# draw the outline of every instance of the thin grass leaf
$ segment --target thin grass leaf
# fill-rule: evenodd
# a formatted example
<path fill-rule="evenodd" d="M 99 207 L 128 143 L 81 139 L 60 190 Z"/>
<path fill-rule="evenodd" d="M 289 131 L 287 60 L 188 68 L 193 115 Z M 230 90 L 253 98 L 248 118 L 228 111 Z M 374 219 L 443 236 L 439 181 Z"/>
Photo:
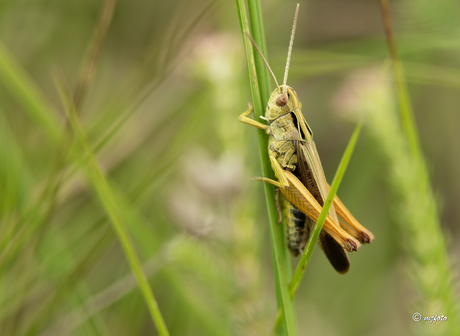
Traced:
<path fill-rule="evenodd" d="M 19 250 L 23 243 L 27 242 L 28 247 L 35 251 L 41 245 L 47 231 L 56 207 L 56 201 L 57 195 L 64 181 L 65 166 L 67 162 L 67 154 L 72 142 L 72 136 L 71 132 L 65 132 L 65 137 L 59 144 L 43 191 L 37 202 L 31 208 L 32 216 L 25 220 L 19 222 L 25 225 L 27 230 L 17 231 L 18 235 L 12 235 L 12 239 L 19 238 L 16 243 L 12 245 L 10 241 L 10 246 L 15 246 L 15 250 Z M 104 5 L 98 24 L 94 32 L 94 38 L 90 46 L 89 53 L 80 72 L 80 77 L 74 97 L 76 111 L 79 112 L 84 101 L 88 89 L 92 81 L 96 67 L 96 63 L 103 40 L 105 36 L 112 17 L 115 2 L 112 0 L 107 0 Z M 21 74 L 21 69 L 18 67 L 10 70 L 19 78 L 22 78 L 21 84 L 27 89 L 28 94 L 33 96 L 36 94 L 35 99 L 40 103 L 40 95 L 33 90 L 32 80 L 27 80 L 27 76 Z M 42 316 L 47 313 L 46 309 L 37 310 L 36 319 L 31 318 L 31 323 L 25 327 L 34 329 Z M 15 315 L 19 314 L 22 308 L 20 305 Z M 23 276 L 34 276 L 31 272 Z M 22 292 L 28 292 L 28 288 L 24 288 Z M 24 284 L 31 285 L 26 280 Z M 55 301 L 51 300 L 51 307 Z M 53 299 L 59 296 L 54 294 Z M 7 254 L 2 254 L 2 259 Z"/>
<path fill-rule="evenodd" d="M 47 136 L 53 144 L 57 144 L 61 137 L 61 129 L 59 124 L 50 112 L 52 110 L 49 104 L 45 100 L 32 80 L 3 44 L 0 40 L 0 80 L 13 97 L 14 97 L 31 119 L 41 126 Z"/>
<path fill-rule="evenodd" d="M 88 56 L 86 58 L 83 66 L 80 72 L 74 95 L 74 99 L 76 110 L 79 114 L 81 110 L 90 86 L 93 80 L 96 69 L 96 66 L 102 45 L 112 19 L 115 6 L 115 0 L 106 0 L 103 7 L 97 26 L 94 31 L 93 41 L 90 45 Z"/>
<path fill-rule="evenodd" d="M 26 165 L 21 149 L 15 138 L 8 120 L 4 114 L 0 113 L 0 188 L 1 192 L 0 203 L 0 216 L 4 221 L 2 224 L 2 236 L 13 228 L 8 227 L 7 223 L 11 220 L 12 225 L 15 221 L 13 218 L 22 212 L 27 201 L 27 191 L 32 185 L 32 180 L 30 172 L 30 168 Z"/>
<path fill-rule="evenodd" d="M 261 5 L 259 0 L 248 0 L 248 7 L 251 29 L 251 35 L 259 48 L 266 59 L 267 52 L 266 47 L 265 34 L 262 15 Z M 268 102 L 270 95 L 270 76 L 268 75 L 268 71 L 263 61 L 260 57 L 255 49 L 251 46 L 254 61 L 255 69 L 259 86 L 260 97 L 262 102 Z"/>
<path fill-rule="evenodd" d="M 424 167 L 413 156 L 394 103 L 393 87 L 386 72 L 370 70 L 367 74 L 361 73 L 345 85 L 341 101 L 344 110 L 350 117 L 357 118 L 365 117 L 367 130 L 376 143 L 375 147 L 380 149 L 387 167 L 386 179 L 391 188 L 393 207 L 396 215 L 395 219 L 399 229 L 400 244 L 407 254 L 407 266 L 403 269 L 417 295 L 410 305 L 412 313 L 419 312 L 424 318 L 435 314 L 448 316 L 449 322 L 437 325 L 436 329 L 427 327 L 422 323 L 413 323 L 414 335 L 459 335 L 460 327 L 458 316 L 458 302 L 456 298 L 454 282 L 455 274 L 449 261 L 446 240 L 442 231 L 435 197 Z"/>
<path fill-rule="evenodd" d="M 416 126 L 411 103 L 406 84 L 404 78 L 405 78 L 403 65 L 398 56 L 397 51 L 396 44 L 392 30 L 392 25 L 389 10 L 388 0 L 380 0 L 382 14 L 388 48 L 393 62 L 393 68 L 397 85 L 399 100 L 402 124 L 408 140 L 412 154 L 416 160 L 423 160 L 423 155 L 421 151 L 420 142 Z"/>
<path fill-rule="evenodd" d="M 290 296 L 293 298 L 297 290 L 303 275 L 306 269 L 314 247 L 318 239 L 330 207 L 336 194 L 346 170 L 357 142 L 362 126 L 362 122 L 359 122 L 355 128 L 340 162 L 333 180 L 330 190 L 311 235 L 297 266 L 289 287 Z"/>
<path fill-rule="evenodd" d="M 42 336 L 61 335 L 66 335 L 71 334 L 87 320 L 92 318 L 102 310 L 112 305 L 136 289 L 137 285 L 136 280 L 130 272 L 117 280 L 99 292 L 90 296 L 86 301 L 69 313 L 57 321 L 45 331 L 41 333 Z M 195 292 L 193 289 L 187 290 L 188 284 L 180 279 L 183 279 L 171 269 L 166 269 L 164 273 L 168 279 L 168 281 L 178 292 L 186 304 L 192 306 L 191 310 L 202 323 L 205 330 L 207 328 L 209 335 L 215 335 L 230 336 L 222 326 L 225 322 L 221 315 L 210 309 L 209 305 L 200 298 L 196 297 L 192 299 L 190 296 Z M 170 255 L 174 246 L 187 241 L 184 237 L 178 236 L 168 243 L 163 245 L 161 253 L 159 253 L 143 263 L 143 268 L 148 276 L 152 277 L 156 274 L 171 262 Z"/>
<path fill-rule="evenodd" d="M 165 336 L 169 336 L 169 333 L 155 298 L 149 284 L 132 241 L 124 224 L 122 214 L 120 213 L 116 198 L 112 191 L 95 158 L 88 143 L 83 129 L 76 115 L 74 108 L 65 92 L 63 90 L 63 85 L 57 81 L 57 87 L 62 99 L 65 104 L 69 119 L 74 133 L 78 141 L 82 147 L 82 155 L 90 158 L 88 164 L 84 167 L 88 176 L 92 183 L 109 217 L 122 246 L 128 261 L 149 309 L 153 321 L 157 328 L 160 335 Z"/>
<path fill-rule="evenodd" d="M 289 297 L 286 274 L 288 269 L 286 254 L 286 250 L 283 239 L 283 226 L 276 223 L 278 216 L 275 201 L 275 190 L 273 186 L 266 184 L 264 185 L 267 205 L 269 213 L 271 246 L 272 246 L 273 265 L 278 304 L 278 306 L 283 313 L 283 326 L 287 335 L 296 335 L 296 328 L 293 305 Z M 257 120 L 263 113 L 262 102 L 267 104 L 270 93 L 269 90 L 269 78 L 265 67 L 261 60 L 257 67 L 254 58 L 254 51 L 250 41 L 245 34 L 249 33 L 249 29 L 244 1 L 238 0 L 236 2 L 239 18 L 240 26 L 245 46 L 251 91 L 254 110 L 254 114 Z M 253 31 L 257 31 L 254 41 L 264 50 L 265 46 L 260 5 L 259 1 L 253 1 L 250 5 Z M 270 178 L 274 178 L 267 150 L 268 146 L 268 140 L 266 134 L 261 130 L 258 131 L 262 165 L 263 169 L 263 175 Z"/>
<path fill-rule="evenodd" d="M 398 56 L 396 43 L 394 38 L 387 0 L 380 1 L 388 48 L 393 62 L 393 69 L 396 82 L 399 101 L 401 123 L 405 139 L 399 138 L 400 144 L 396 150 L 386 148 L 386 153 L 393 164 L 391 168 L 393 175 L 392 180 L 395 184 L 394 189 L 401 197 L 404 206 L 400 211 L 403 218 L 400 225 L 403 232 L 406 236 L 405 246 L 412 258 L 413 267 L 410 277 L 415 287 L 424 299 L 424 314 L 443 314 L 450 315 L 449 322 L 433 332 L 416 325 L 417 335 L 426 334 L 458 335 L 460 330 L 459 308 L 453 284 L 453 276 L 446 248 L 445 240 L 441 227 L 435 196 L 431 186 L 429 174 L 423 154 L 414 117 L 411 101 L 406 85 L 403 66 Z M 398 139 L 397 126 L 392 125 L 395 133 L 394 137 Z M 380 135 L 379 130 L 375 129 L 375 133 Z M 404 151 L 408 147 L 410 154 Z M 385 123 L 380 122 L 379 127 Z M 417 209 L 415 214 L 413 209 Z"/>
<path fill-rule="evenodd" d="M 67 136 L 68 132 L 64 132 L 65 136 L 59 144 L 42 193 L 37 202 L 21 213 L 22 217 L 16 224 L 18 231 L 10 232 L 0 244 L 8 242 L 9 246 L 15 246 L 15 250 L 19 250 L 25 240 L 30 247 L 31 243 L 28 238 L 34 235 L 34 245 L 39 245 L 48 227 L 56 205 L 56 198 L 63 181 L 64 168 L 67 158 L 67 154 L 72 141 L 71 136 Z M 16 93 L 18 101 L 23 104 L 29 100 L 35 104 L 27 104 L 26 111 L 40 121 L 45 129 L 50 128 L 59 128 L 60 126 L 54 123 L 49 108 L 33 82 L 12 57 L 5 53 L 3 56 L 6 63 L 10 66 L 8 74 L 10 89 Z M 80 72 L 80 78 L 74 98 L 77 108 L 81 107 L 88 88 L 92 81 L 99 52 L 104 38 L 112 17 L 114 6 L 114 0 L 106 0 L 98 24 L 94 32 L 95 37 L 90 45 L 90 51 Z M 0 264 L 7 254 L 3 251 L 0 257 Z M 14 91 L 18 88 L 22 88 L 23 92 L 20 96 L 18 91 Z M 25 230 L 19 230 L 26 224 Z M 0 60 L 2 55 L 0 44 Z M 39 230 L 38 235 L 35 230 Z M 23 215 L 29 213 L 31 215 Z"/>
<path fill-rule="evenodd" d="M 168 148 L 167 153 L 162 155 L 162 164 L 151 168 L 146 168 L 145 176 L 141 177 L 136 185 L 127 197 L 112 184 L 112 192 L 116 198 L 119 207 L 124 206 L 118 210 L 123 214 L 123 218 L 130 233 L 138 245 L 139 253 L 149 257 L 157 252 L 161 245 L 161 241 L 157 235 L 153 235 L 151 231 L 147 229 L 150 226 L 138 212 L 137 206 L 142 195 L 148 188 L 170 170 L 166 168 L 171 166 L 179 154 L 183 152 L 183 146 L 186 146 L 200 128 L 200 124 L 201 116 L 207 111 L 204 109 L 196 109 L 194 113 L 189 115 L 185 118 L 181 119 L 181 126 L 177 130 L 175 145 Z M 112 234 L 106 235 L 105 233 L 102 240 L 96 242 L 94 249 L 90 249 L 91 253 L 81 259 L 75 268 L 59 285 L 57 289 L 47 296 L 43 306 L 32 320 L 31 324 L 32 326 L 41 320 L 45 320 L 54 310 L 55 306 L 61 302 L 62 298 L 66 296 L 66 292 L 73 290 L 77 280 L 83 276 L 94 264 L 105 250 L 107 243 L 112 242 Z M 209 323 L 201 317 L 206 316 L 210 318 L 209 314 L 203 312 L 199 306 L 190 308 L 193 313 L 197 315 L 197 319 L 204 325 Z M 83 161 L 81 155 L 77 157 L 72 157 L 73 161 L 76 165 L 85 166 L 90 162 L 87 156 Z M 105 225 L 106 220 L 104 218 L 91 224 L 90 227 L 97 228 Z M 183 290 L 178 291 L 177 288 L 173 288 L 174 293 L 179 293 L 179 297 L 187 302 L 187 298 L 182 297 Z M 171 280 L 175 273 L 167 273 L 171 274 L 166 281 L 172 284 L 178 283 Z M 215 329 L 211 334 L 216 335 Z M 173 113 L 175 116 L 181 113 Z M 175 277 L 181 277 L 178 273 Z M 189 304 L 193 307 L 193 301 Z M 97 150 L 94 147 L 93 153 Z M 87 240 L 84 244 L 89 244 Z M 77 171 L 74 168 L 72 172 Z"/>

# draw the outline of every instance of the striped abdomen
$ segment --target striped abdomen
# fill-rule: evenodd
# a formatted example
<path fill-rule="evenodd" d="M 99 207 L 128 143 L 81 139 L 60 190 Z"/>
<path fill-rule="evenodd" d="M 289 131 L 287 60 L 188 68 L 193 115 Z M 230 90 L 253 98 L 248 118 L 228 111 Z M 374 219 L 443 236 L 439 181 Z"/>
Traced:
<path fill-rule="evenodd" d="M 288 247 L 290 251 L 294 256 L 298 256 L 303 250 L 308 240 L 310 232 L 310 228 L 306 224 L 306 215 L 298 209 L 290 202 L 284 198 L 284 202 L 285 212 L 287 227 L 287 233 Z"/>

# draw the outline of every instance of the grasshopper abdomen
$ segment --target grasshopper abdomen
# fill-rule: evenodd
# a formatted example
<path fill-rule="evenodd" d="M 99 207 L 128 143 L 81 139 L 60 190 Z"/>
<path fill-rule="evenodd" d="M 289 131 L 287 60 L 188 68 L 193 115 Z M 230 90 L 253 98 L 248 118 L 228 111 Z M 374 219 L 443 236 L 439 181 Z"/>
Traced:
<path fill-rule="evenodd" d="M 284 205 L 287 228 L 287 239 L 288 247 L 291 253 L 294 257 L 298 256 L 303 250 L 308 240 L 310 233 L 310 228 L 306 226 L 306 220 L 307 218 L 305 214 L 294 206 L 293 204 L 284 197 Z"/>

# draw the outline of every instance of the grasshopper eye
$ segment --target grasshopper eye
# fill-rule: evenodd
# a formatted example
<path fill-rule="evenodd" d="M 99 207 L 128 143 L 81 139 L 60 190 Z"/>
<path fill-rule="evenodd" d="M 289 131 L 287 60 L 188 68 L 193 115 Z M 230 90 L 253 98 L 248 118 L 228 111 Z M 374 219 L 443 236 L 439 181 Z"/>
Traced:
<path fill-rule="evenodd" d="M 278 99 L 276 101 L 276 105 L 280 107 L 285 106 L 287 104 L 288 100 L 288 95 L 289 94 L 285 93 L 278 97 Z"/>

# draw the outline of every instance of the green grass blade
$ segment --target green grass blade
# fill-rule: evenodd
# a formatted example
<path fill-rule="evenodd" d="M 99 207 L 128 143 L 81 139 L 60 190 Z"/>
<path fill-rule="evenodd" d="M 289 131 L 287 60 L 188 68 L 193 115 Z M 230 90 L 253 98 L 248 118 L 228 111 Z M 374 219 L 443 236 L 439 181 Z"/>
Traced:
<path fill-rule="evenodd" d="M 395 193 L 400 197 L 400 222 L 401 230 L 405 236 L 404 246 L 412 259 L 412 265 L 410 277 L 424 302 L 419 304 L 424 310 L 424 316 L 437 314 L 438 310 L 447 316 L 452 316 L 449 323 L 444 325 L 438 329 L 437 334 L 448 335 L 459 335 L 460 325 L 458 301 L 455 299 L 454 278 L 446 248 L 445 239 L 442 230 L 435 196 L 430 182 L 430 178 L 421 147 L 410 98 L 406 84 L 403 66 L 398 54 L 395 40 L 393 34 L 388 2 L 387 0 L 380 0 L 388 48 L 393 62 L 393 69 L 397 87 L 400 111 L 400 116 L 404 137 L 399 134 L 396 119 L 389 130 L 394 132 L 392 137 L 399 142 L 398 146 L 387 148 L 382 144 L 391 164 L 390 170 L 392 174 L 391 179 Z M 377 121 L 379 126 L 374 128 L 374 133 L 381 136 L 382 126 L 390 120 L 392 116 L 385 116 L 383 120 Z M 415 329 L 417 335 L 427 332 L 416 323 Z M 372 118 L 377 118 L 378 114 L 373 111 Z"/>
<path fill-rule="evenodd" d="M 26 113 L 37 123 L 42 127 L 48 137 L 54 144 L 58 143 L 61 136 L 61 132 L 59 124 L 50 113 L 51 109 L 49 105 L 44 99 L 38 89 L 28 75 L 17 62 L 0 40 L 0 81 L 4 86 L 23 108 Z"/>
<path fill-rule="evenodd" d="M 32 181 L 29 168 L 26 164 L 22 154 L 21 149 L 15 138 L 8 120 L 4 114 L 0 113 L 0 188 L 1 192 L 0 203 L 0 218 L 6 221 L 2 223 L 3 229 L 4 230 L 2 236 L 12 228 L 5 229 L 8 222 L 7 217 L 15 213 L 21 213 L 24 209 L 27 197 L 27 192 L 30 187 L 31 189 Z"/>
<path fill-rule="evenodd" d="M 359 122 L 355 128 L 341 160 L 334 178 L 328 195 L 322 209 L 314 228 L 313 232 L 304 250 L 300 260 L 297 266 L 289 287 L 289 291 L 292 298 L 295 295 L 303 275 L 306 269 L 313 250 L 323 226 L 328 212 L 336 194 L 354 150 L 362 127 L 362 122 Z"/>
<path fill-rule="evenodd" d="M 268 61 L 265 37 L 262 14 L 261 5 L 259 0 L 248 0 L 248 5 L 251 29 L 252 36 L 257 45 L 267 61 Z M 270 84 L 271 78 L 268 73 L 268 71 L 263 61 L 255 49 L 251 47 L 253 53 L 254 61 L 259 87 L 260 94 L 262 102 L 268 102 L 270 94 Z"/>
<path fill-rule="evenodd" d="M 348 94 L 341 105 L 348 115 L 358 118 L 364 116 L 369 136 L 373 138 L 375 146 L 382 154 L 386 167 L 385 177 L 391 188 L 392 195 L 390 197 L 398 226 L 398 236 L 400 245 L 407 255 L 404 273 L 410 281 L 415 295 L 410 304 L 412 313 L 419 312 L 424 318 L 435 314 L 448 316 L 449 323 L 437 324 L 436 332 L 432 333 L 432 329 L 427 329 L 425 324 L 413 323 L 414 335 L 459 335 L 460 329 L 458 306 L 455 291 L 455 272 L 452 268 L 448 253 L 446 239 L 443 234 L 436 202 L 436 197 L 432 189 L 427 170 L 420 160 L 415 160 L 396 108 L 392 84 L 386 72 L 369 71 L 367 75 L 359 74 L 359 79 L 366 78 L 361 84 L 354 79 L 344 86 L 344 92 L 355 92 Z"/>
<path fill-rule="evenodd" d="M 383 20 L 388 47 L 393 63 L 393 69 L 397 85 L 402 125 L 409 143 L 412 154 L 417 160 L 423 160 L 423 156 L 420 148 L 420 142 L 416 126 L 411 102 L 406 85 L 404 71 L 402 63 L 398 57 L 396 45 L 392 29 L 391 18 L 390 19 L 388 0 L 380 0 Z"/>
<path fill-rule="evenodd" d="M 359 122 L 355 128 L 340 162 L 333 180 L 330 190 L 312 233 L 297 266 L 289 286 L 289 293 L 292 300 L 298 288 L 303 275 L 306 269 L 312 253 L 318 239 L 328 212 L 339 187 L 357 142 L 362 126 L 362 122 Z M 281 322 L 282 313 L 279 309 L 275 325 L 275 330 Z"/>
<path fill-rule="evenodd" d="M 92 183 L 101 201 L 119 239 L 125 254 L 128 261 L 149 309 L 152 318 L 161 336 L 169 336 L 169 333 L 154 296 L 142 267 L 133 243 L 123 222 L 123 218 L 116 198 L 112 191 L 95 158 L 90 146 L 87 141 L 85 133 L 77 117 L 74 109 L 68 97 L 63 90 L 63 86 L 58 83 L 57 87 L 63 100 L 68 108 L 68 115 L 71 126 L 77 140 L 80 144 L 83 152 L 81 155 L 89 158 L 87 165 L 84 167 L 88 176 Z"/>
<path fill-rule="evenodd" d="M 270 227 L 270 235 L 271 241 L 275 281 L 277 293 L 278 306 L 283 313 L 283 326 L 287 335 L 296 335 L 296 328 L 294 314 L 294 309 L 288 293 L 286 273 L 288 269 L 286 264 L 288 260 L 285 256 L 286 250 L 284 244 L 282 230 L 284 228 L 276 223 L 278 216 L 275 201 L 275 190 L 271 185 L 265 184 L 265 189 L 266 199 L 269 213 Z M 267 104 L 269 93 L 269 85 L 267 71 L 263 63 L 259 73 L 255 64 L 254 53 L 251 43 L 245 34 L 245 32 L 249 33 L 249 28 L 244 0 L 236 0 L 237 7 L 242 34 L 245 45 L 249 75 L 255 118 L 258 119 L 263 113 L 262 102 Z M 253 2 L 250 6 L 251 11 L 250 16 L 252 19 L 253 31 L 257 31 L 258 36 L 253 36 L 255 41 L 261 48 L 265 46 L 263 39 L 262 14 L 261 16 L 260 5 Z M 268 150 L 267 135 L 261 130 L 259 130 L 259 138 L 261 157 L 264 176 L 273 178 L 273 173 L 268 156 Z M 261 77 L 266 79 L 261 84 Z M 265 77 L 261 74 L 265 73 Z"/>

